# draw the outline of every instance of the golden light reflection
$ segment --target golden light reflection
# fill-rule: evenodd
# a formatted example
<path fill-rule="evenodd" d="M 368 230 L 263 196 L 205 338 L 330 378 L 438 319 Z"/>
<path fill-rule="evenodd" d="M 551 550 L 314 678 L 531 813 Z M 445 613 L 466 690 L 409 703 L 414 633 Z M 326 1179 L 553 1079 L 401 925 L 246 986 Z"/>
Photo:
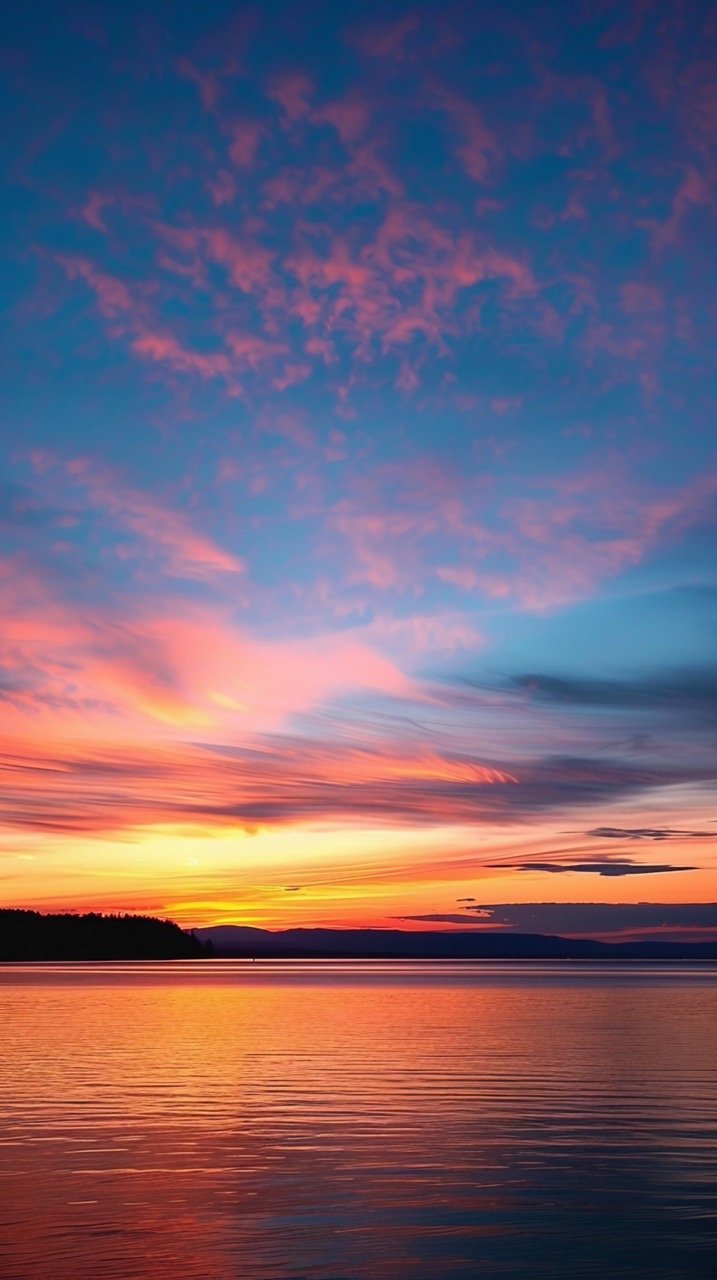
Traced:
<path fill-rule="evenodd" d="M 0 987 L 6 1031 L 0 1068 L 0 1108 L 6 1117 L 0 1149 L 0 1221 L 13 1224 L 0 1243 L 0 1262 L 10 1276 L 52 1275 L 53 1280 L 124 1280 L 151 1274 L 153 1280 L 201 1280 L 208 1275 L 238 1275 L 253 1280 L 292 1273 L 382 1275 L 408 1280 L 433 1275 L 427 1245 L 440 1240 L 442 1266 L 467 1280 L 507 1258 L 527 1212 L 540 1227 L 529 1247 L 535 1274 L 552 1275 L 554 1237 L 569 1226 L 573 1250 L 582 1243 L 571 1227 L 578 1213 L 605 1234 L 604 1195 L 630 1197 L 636 1183 L 652 1198 L 654 1231 L 686 1230 L 682 1203 L 710 1208 L 717 1154 L 708 1126 L 717 1040 L 715 989 L 683 974 L 665 1001 L 662 981 L 622 984 L 619 975 L 586 982 L 563 970 L 520 974 L 488 966 L 479 983 L 470 971 L 386 967 L 199 964 L 93 966 L 19 967 Z M 622 1236 L 614 1228 L 616 1275 Z M 652 1176 L 656 1165 L 670 1172 L 664 1183 Z M 595 1236 L 584 1240 L 587 1268 Z M 629 1123 L 613 1123 L 615 1105 Z"/>

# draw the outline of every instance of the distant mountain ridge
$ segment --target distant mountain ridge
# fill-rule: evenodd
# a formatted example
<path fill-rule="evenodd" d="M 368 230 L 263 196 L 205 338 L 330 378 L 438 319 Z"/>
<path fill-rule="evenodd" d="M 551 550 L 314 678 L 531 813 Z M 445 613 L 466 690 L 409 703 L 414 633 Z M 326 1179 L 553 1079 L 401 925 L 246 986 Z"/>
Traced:
<path fill-rule="evenodd" d="M 593 939 L 501 931 L 457 930 L 453 932 L 361 929 L 299 928 L 277 931 L 239 925 L 213 926 L 186 931 L 170 920 L 124 914 L 44 914 L 32 910 L 0 909 L 0 962 L 35 960 L 124 960 L 199 959 L 208 957 L 284 959 L 509 960 L 614 960 L 717 961 L 717 942 L 688 943 L 681 941 L 604 942 Z"/>
<path fill-rule="evenodd" d="M 717 942 L 686 943 L 679 941 L 604 942 L 593 939 L 576 939 L 550 935 L 467 930 L 453 932 L 353 929 L 298 928 L 275 932 L 250 926 L 222 925 L 193 929 L 193 935 L 205 944 L 210 942 L 217 957 L 376 959 L 545 959 L 717 960 Z"/>

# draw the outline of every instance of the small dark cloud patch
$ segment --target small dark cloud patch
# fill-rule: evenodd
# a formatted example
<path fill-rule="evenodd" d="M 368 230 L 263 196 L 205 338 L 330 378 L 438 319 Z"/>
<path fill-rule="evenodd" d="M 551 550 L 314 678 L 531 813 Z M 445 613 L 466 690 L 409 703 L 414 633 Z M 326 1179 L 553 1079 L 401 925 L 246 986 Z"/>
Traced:
<path fill-rule="evenodd" d="M 401 921 L 436 923 L 453 923 L 468 928 L 479 926 L 487 927 L 491 931 L 496 931 L 512 927 L 492 920 L 486 911 L 483 918 L 474 917 L 446 912 L 437 912 L 411 915 L 402 915 L 391 918 Z"/>
<path fill-rule="evenodd" d="M 687 829 L 675 829 L 662 827 L 650 828 L 599 827 L 585 832 L 588 836 L 600 838 L 632 840 L 665 840 L 681 838 L 717 838 L 717 831 L 711 831 Z"/>
<path fill-rule="evenodd" d="M 512 869 L 522 871 L 546 872 L 551 874 L 580 873 L 596 874 L 603 877 L 619 877 L 633 875 L 655 874 L 668 872 L 697 870 L 697 867 L 680 865 L 640 863 L 630 859 L 599 860 L 566 863 L 530 861 L 512 864 Z"/>
<path fill-rule="evenodd" d="M 283 886 L 283 891 L 289 893 L 294 893 L 299 892 L 306 886 L 300 885 L 291 885 L 287 886 Z"/>
<path fill-rule="evenodd" d="M 476 899 L 473 897 L 462 897 L 457 899 L 457 903 L 475 903 Z"/>

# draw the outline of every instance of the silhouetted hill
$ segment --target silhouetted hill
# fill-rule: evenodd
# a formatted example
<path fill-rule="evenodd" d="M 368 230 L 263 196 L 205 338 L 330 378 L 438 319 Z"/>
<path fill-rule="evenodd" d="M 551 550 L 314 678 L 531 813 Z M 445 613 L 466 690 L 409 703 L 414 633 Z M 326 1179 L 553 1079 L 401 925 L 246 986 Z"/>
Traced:
<path fill-rule="evenodd" d="M 343 959 L 546 959 L 717 960 L 717 943 L 694 943 L 651 941 L 624 943 L 607 943 L 590 939 L 576 939 L 538 934 L 472 931 L 441 932 L 390 930 L 293 929 L 274 932 L 247 926 L 222 925 L 193 930 L 195 936 L 205 942 L 211 940 L 215 955 L 227 957 L 303 958 L 320 957 Z"/>
<path fill-rule="evenodd" d="M 212 952 L 209 947 L 171 921 L 135 915 L 73 914 L 44 914 L 29 910 L 0 909 L 0 961 L 35 960 L 107 960 L 200 958 Z"/>

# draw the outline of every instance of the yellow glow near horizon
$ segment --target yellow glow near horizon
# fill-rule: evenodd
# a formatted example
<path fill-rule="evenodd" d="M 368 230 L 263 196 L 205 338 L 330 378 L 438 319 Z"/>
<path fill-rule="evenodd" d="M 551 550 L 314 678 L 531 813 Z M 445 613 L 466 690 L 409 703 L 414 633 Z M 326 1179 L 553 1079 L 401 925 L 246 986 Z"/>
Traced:
<path fill-rule="evenodd" d="M 604 877 L 515 870 L 516 859 L 537 857 L 549 841 L 551 848 L 574 848 L 576 837 L 569 832 L 514 825 L 496 828 L 450 827 L 373 827 L 300 824 L 247 831 L 244 826 L 207 832 L 159 826 L 139 830 L 130 838 L 102 840 L 56 835 L 42 847 L 26 839 L 0 855 L 5 881 L 4 904 L 49 909 L 115 909 L 167 914 L 186 926 L 223 922 L 249 923 L 271 928 L 308 924 L 412 927 L 406 916 L 462 914 L 458 899 L 472 897 L 484 903 L 546 901 L 638 902 L 645 899 L 644 876 Z M 714 861 L 702 847 L 699 870 L 651 877 L 650 900 L 708 901 L 713 897 Z M 671 843 L 671 861 L 694 866 L 695 842 Z M 43 868 L 42 883 L 37 882 L 39 860 Z"/>

